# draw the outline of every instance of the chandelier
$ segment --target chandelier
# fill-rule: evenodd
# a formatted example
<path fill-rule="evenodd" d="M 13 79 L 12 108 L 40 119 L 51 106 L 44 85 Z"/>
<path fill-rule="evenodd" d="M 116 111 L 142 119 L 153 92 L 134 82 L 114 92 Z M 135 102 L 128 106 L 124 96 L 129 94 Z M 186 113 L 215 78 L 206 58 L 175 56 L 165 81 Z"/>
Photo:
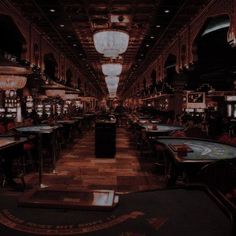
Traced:
<path fill-rule="evenodd" d="M 108 87 L 110 84 L 111 86 L 114 85 L 118 85 L 119 81 L 119 77 L 115 76 L 107 76 L 106 78 L 105 76 L 105 81 Z"/>
<path fill-rule="evenodd" d="M 0 65 L 0 90 L 10 90 L 21 89 L 25 87 L 27 80 L 27 74 L 29 73 L 27 69 L 23 67 L 20 67 L 16 65 L 12 66 L 6 65 Z"/>
<path fill-rule="evenodd" d="M 117 76 L 121 74 L 122 70 L 122 65 L 119 63 L 105 63 L 107 64 L 102 64 L 102 71 L 104 75 L 109 76 Z"/>
<path fill-rule="evenodd" d="M 108 92 L 111 93 L 116 93 L 117 91 L 118 85 L 108 85 L 107 88 L 108 88 Z"/>
<path fill-rule="evenodd" d="M 129 36 L 127 32 L 115 30 L 108 30 L 104 31 L 101 31 L 94 33 L 93 38 L 94 44 L 97 51 L 105 56 L 105 57 L 116 58 L 121 54 L 125 52 L 127 49 L 129 41 Z"/>
<path fill-rule="evenodd" d="M 109 93 L 109 97 L 113 98 L 116 97 L 116 93 Z"/>
<path fill-rule="evenodd" d="M 105 76 L 105 81 L 108 89 L 109 95 L 109 97 L 116 97 L 116 94 L 118 86 L 119 81 L 119 77 L 115 76 L 107 76 L 106 78 Z"/>
<path fill-rule="evenodd" d="M 118 85 L 107 85 L 108 91 L 109 92 L 109 96 L 113 95 L 116 96 L 117 90 Z"/>

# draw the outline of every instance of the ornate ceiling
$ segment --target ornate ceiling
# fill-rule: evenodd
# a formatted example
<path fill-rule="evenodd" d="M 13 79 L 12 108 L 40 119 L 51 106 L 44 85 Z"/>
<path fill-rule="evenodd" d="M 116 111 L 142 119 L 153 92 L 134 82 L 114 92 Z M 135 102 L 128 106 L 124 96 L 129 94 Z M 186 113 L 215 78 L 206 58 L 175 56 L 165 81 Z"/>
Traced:
<path fill-rule="evenodd" d="M 93 42 L 93 33 L 97 31 L 111 28 L 124 30 L 128 32 L 130 36 L 128 50 L 116 60 L 123 64 L 123 68 L 118 89 L 118 94 L 122 95 L 127 88 L 133 83 L 135 78 L 140 71 L 153 61 L 165 44 L 195 15 L 200 11 L 209 0 L 110 0 L 14 0 L 10 0 L 23 14 L 27 18 L 38 26 L 47 36 L 51 41 L 80 67 L 83 72 L 92 82 L 95 86 L 105 94 L 107 93 L 104 76 L 101 69 L 101 63 L 110 61 L 96 51 Z"/>

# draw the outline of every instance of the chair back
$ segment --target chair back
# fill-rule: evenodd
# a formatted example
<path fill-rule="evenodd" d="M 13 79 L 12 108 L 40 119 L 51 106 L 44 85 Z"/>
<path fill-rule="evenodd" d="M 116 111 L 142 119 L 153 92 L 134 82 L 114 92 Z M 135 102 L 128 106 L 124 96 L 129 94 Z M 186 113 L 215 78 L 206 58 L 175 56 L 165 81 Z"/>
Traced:
<path fill-rule="evenodd" d="M 233 189 L 236 185 L 236 168 L 235 164 L 232 158 L 232 162 L 231 160 L 221 160 L 205 165 L 200 171 L 197 175 L 197 182 L 199 182 L 208 186 L 209 187 L 214 188 L 223 193 L 226 193 Z"/>
<path fill-rule="evenodd" d="M 185 131 L 186 136 L 189 137 L 200 138 L 204 138 L 205 136 L 202 130 L 200 129 L 202 128 L 196 127 L 192 127 L 190 128 L 189 128 L 186 130 Z"/>
<path fill-rule="evenodd" d="M 232 139 L 228 133 L 225 133 L 221 135 L 218 139 L 218 141 L 223 143 L 230 144 L 231 144 L 232 140 Z"/>
<path fill-rule="evenodd" d="M 7 125 L 7 129 L 8 131 L 15 128 L 15 123 L 13 122 L 9 122 Z"/>
<path fill-rule="evenodd" d="M 180 130 L 176 130 L 178 131 L 174 131 L 171 135 L 171 137 L 186 137 L 185 132 Z"/>
<path fill-rule="evenodd" d="M 0 134 L 4 134 L 6 131 L 6 129 L 4 125 L 2 124 L 0 124 Z"/>

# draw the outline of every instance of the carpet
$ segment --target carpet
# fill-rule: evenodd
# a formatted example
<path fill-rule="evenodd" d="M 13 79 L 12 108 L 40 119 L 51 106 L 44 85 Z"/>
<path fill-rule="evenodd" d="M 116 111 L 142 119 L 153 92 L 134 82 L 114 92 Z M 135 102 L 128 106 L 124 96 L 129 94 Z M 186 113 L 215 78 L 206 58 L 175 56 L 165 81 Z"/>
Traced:
<path fill-rule="evenodd" d="M 158 190 L 154 191 L 133 193 L 120 196 L 119 204 L 111 211 L 96 211 L 65 209 L 42 209 L 17 207 L 17 196 L 8 196 L 1 193 L 0 198 L 0 236 L 6 236 L 51 235 L 79 235 L 84 234 L 88 235 L 137 236 L 153 235 L 168 236 L 178 235 L 205 236 L 230 236 L 232 233 L 232 223 L 229 218 L 209 195 L 207 192 L 199 189 L 168 189 L 166 190 Z"/>

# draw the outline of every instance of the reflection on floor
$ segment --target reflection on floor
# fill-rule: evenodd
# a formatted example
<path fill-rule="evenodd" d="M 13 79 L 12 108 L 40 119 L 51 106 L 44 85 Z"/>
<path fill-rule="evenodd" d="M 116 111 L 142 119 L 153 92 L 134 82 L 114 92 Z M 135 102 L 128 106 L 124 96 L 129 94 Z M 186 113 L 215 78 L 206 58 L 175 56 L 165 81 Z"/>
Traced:
<path fill-rule="evenodd" d="M 75 189 L 111 189 L 120 192 L 127 192 L 151 189 L 163 187 L 164 185 L 162 178 L 156 174 L 156 168 L 154 164 L 154 161 L 146 157 L 140 157 L 139 153 L 135 148 L 130 141 L 128 132 L 123 128 L 117 128 L 117 152 L 115 158 L 96 158 L 94 152 L 94 131 L 88 131 L 83 138 L 77 139 L 72 144 L 62 151 L 60 158 L 57 162 L 57 174 L 44 173 L 43 180 L 44 184 L 51 186 Z M 37 185 L 38 179 L 37 173 L 36 173 L 25 178 L 27 182 L 33 185 Z"/>

